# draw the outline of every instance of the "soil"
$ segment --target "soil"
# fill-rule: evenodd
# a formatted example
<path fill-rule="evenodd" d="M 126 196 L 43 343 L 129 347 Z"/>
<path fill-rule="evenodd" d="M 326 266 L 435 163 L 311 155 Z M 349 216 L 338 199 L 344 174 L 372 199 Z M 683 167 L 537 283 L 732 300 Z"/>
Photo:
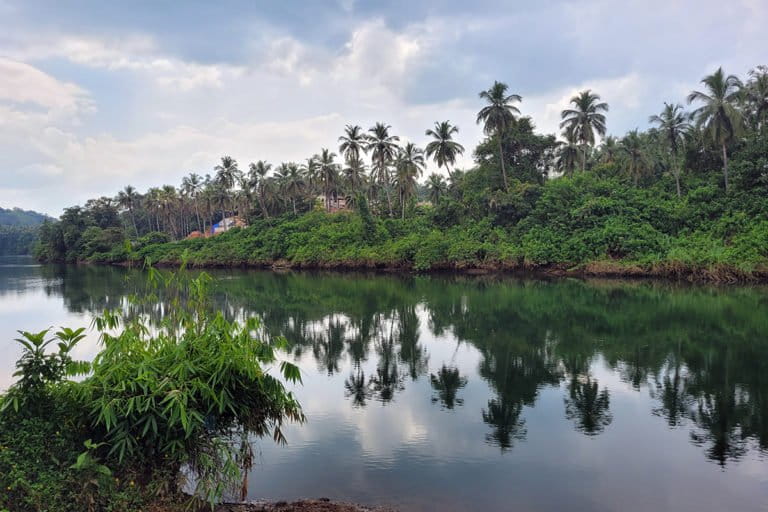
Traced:
<path fill-rule="evenodd" d="M 292 502 L 257 503 L 249 504 L 227 504 L 221 505 L 216 508 L 216 512 L 396 512 L 394 508 L 380 507 L 368 507 L 355 504 L 340 502 L 335 502 L 325 498 L 320 499 L 304 500 Z"/>

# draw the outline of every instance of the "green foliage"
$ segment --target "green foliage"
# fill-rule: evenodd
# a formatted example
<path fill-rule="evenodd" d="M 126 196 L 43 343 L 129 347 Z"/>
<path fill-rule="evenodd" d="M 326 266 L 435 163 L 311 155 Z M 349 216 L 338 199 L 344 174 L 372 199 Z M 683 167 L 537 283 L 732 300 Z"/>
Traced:
<path fill-rule="evenodd" d="M 38 230 L 37 226 L 32 227 L 20 226 L 12 226 L 0 225 L 0 256 L 9 255 L 23 255 L 32 254 L 34 247 L 38 240 Z"/>
<path fill-rule="evenodd" d="M 43 214 L 33 211 L 28 211 L 17 208 L 9 209 L 0 208 L 0 226 L 29 227 L 33 227 L 38 226 L 50 218 Z"/>
<path fill-rule="evenodd" d="M 672 275 L 712 275 L 712 271 L 735 271 L 742 279 L 768 275 L 768 262 L 762 249 L 762 225 L 768 218 L 768 147 L 763 88 L 767 72 L 760 66 L 740 88 L 738 80 L 720 70 L 701 81 L 712 94 L 690 93 L 697 109 L 687 113 L 680 104 L 667 104 L 661 114 L 651 116 L 652 129 L 631 131 L 622 137 L 606 135 L 608 107 L 593 90 L 580 91 L 561 114 L 564 141 L 536 132 L 533 119 L 520 115 L 519 97 L 498 81 L 479 95 L 484 104 L 477 117 L 487 137 L 473 150 L 474 166 L 464 171 L 451 167 L 464 148 L 453 139 L 461 132 L 448 122 L 436 123 L 426 153 L 449 171 L 448 180 L 433 174 L 424 186 L 415 182 L 423 167 L 422 151 L 410 143 L 402 145 L 387 123 L 376 123 L 365 138 L 362 127 L 350 125 L 340 141 L 346 167 L 338 167 L 329 148 L 308 160 L 305 166 L 284 162 L 271 177 L 269 163 L 252 164 L 246 179 L 232 158 L 224 156 L 213 181 L 190 175 L 179 192 L 172 186 L 149 190 L 144 197 L 129 186 L 114 200 L 103 197 L 66 210 L 59 221 L 42 225 L 36 253 L 41 261 L 178 264 L 186 253 L 192 266 L 292 265 L 298 267 L 398 267 L 421 271 L 470 267 L 501 268 L 554 266 L 560 269 L 585 270 L 609 262 L 612 274 L 625 270 Z M 251 224 L 210 238 L 180 239 L 194 229 L 204 231 L 229 212 L 240 212 Z M 371 157 L 370 173 L 365 174 L 365 148 Z M 431 208 L 416 203 L 417 198 L 430 199 Z"/>
<path fill-rule="evenodd" d="M 257 319 L 250 318 L 241 323 L 228 321 L 208 303 L 208 276 L 203 274 L 191 280 L 184 272 L 166 273 L 150 269 L 149 288 L 141 292 L 137 305 L 162 299 L 171 306 L 161 325 L 150 329 L 144 317 L 132 317 L 108 310 L 94 320 L 93 327 L 100 335 L 102 348 L 91 365 L 74 362 L 69 353 L 84 336 L 84 329 L 62 329 L 49 338 L 47 330 L 37 333 L 22 332 L 18 340 L 24 352 L 17 365 L 17 381 L 2 399 L 0 418 L 0 484 L 10 493 L 8 498 L 0 497 L 0 505 L 17 510 L 83 510 L 131 510 L 158 498 L 176 499 L 181 491 L 183 476 L 193 477 L 196 497 L 215 503 L 228 490 L 243 488 L 244 476 L 253 459 L 251 438 L 269 435 L 277 442 L 284 443 L 283 422 L 305 420 L 298 403 L 280 379 L 268 373 L 271 367 L 279 367 L 282 378 L 293 383 L 302 381 L 298 367 L 278 360 L 277 353 L 287 345 L 281 336 L 262 342 L 252 335 L 260 330 Z M 67 375 L 87 372 L 87 377 L 77 383 L 64 380 Z M 47 350 L 56 341 L 58 351 Z"/>
<path fill-rule="evenodd" d="M 497 191 L 485 203 L 485 213 L 480 213 L 481 202 L 444 199 L 433 209 L 418 211 L 404 219 L 377 219 L 366 212 L 366 201 L 361 202 L 361 213 L 328 214 L 320 210 L 303 215 L 258 221 L 246 229 L 235 229 L 214 238 L 145 245 L 129 257 L 137 263 L 148 260 L 160 264 L 179 264 L 185 251 L 191 265 L 206 266 L 268 265 L 279 259 L 298 267 L 408 267 L 419 271 L 474 267 L 562 266 L 577 267 L 594 262 L 612 261 L 619 265 L 643 266 L 650 270 L 668 265 L 683 265 L 691 271 L 725 265 L 748 274 L 768 267 L 763 242 L 763 231 L 768 215 L 762 200 L 745 191 L 738 205 L 724 198 L 716 186 L 704 180 L 692 180 L 688 192 L 680 198 L 664 182 L 653 188 L 635 188 L 624 176 L 600 177 L 586 172 L 536 185 L 513 181 L 509 192 Z M 477 193 L 474 171 L 464 174 L 459 192 L 465 198 Z"/>

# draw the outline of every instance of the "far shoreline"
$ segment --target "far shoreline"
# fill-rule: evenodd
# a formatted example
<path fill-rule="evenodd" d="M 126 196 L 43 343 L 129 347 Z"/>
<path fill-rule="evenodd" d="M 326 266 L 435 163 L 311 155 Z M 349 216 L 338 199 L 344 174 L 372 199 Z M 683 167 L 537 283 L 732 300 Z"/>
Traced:
<path fill-rule="evenodd" d="M 295 262 L 281 259 L 268 261 L 247 261 L 228 263 L 187 261 L 186 267 L 197 269 L 249 269 L 279 272 L 292 271 L 330 271 L 342 273 L 367 272 L 384 274 L 405 273 L 412 275 L 497 275 L 537 278 L 567 278 L 625 280 L 640 281 L 644 280 L 695 284 L 738 285 L 768 284 L 768 268 L 759 268 L 749 272 L 728 265 L 694 266 L 672 262 L 650 265 L 632 264 L 613 261 L 598 261 L 575 265 L 557 264 L 533 266 L 508 262 L 498 262 L 458 265 L 448 263 L 425 270 L 418 270 L 408 262 L 391 265 L 361 261 L 327 262 Z M 131 268 L 142 268 L 145 263 L 130 260 L 117 262 L 79 261 L 77 265 L 117 266 Z M 179 268 L 183 261 L 161 261 L 151 263 L 155 268 Z"/>

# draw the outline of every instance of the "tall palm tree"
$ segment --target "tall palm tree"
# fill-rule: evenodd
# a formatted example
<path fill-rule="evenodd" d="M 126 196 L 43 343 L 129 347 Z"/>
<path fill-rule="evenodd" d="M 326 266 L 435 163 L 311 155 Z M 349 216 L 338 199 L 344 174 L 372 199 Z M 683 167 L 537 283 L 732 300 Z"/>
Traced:
<path fill-rule="evenodd" d="M 230 195 L 240 173 L 237 162 L 229 156 L 222 156 L 220 164 L 214 167 L 214 171 L 216 171 L 216 178 L 228 195 Z M 235 213 L 234 202 L 230 196 L 230 210 L 234 216 Z"/>
<path fill-rule="evenodd" d="M 359 125 L 346 125 L 344 135 L 337 139 L 340 143 L 339 148 L 340 153 L 344 158 L 347 163 L 360 160 L 362 154 L 367 151 L 367 147 L 366 136 Z"/>
<path fill-rule="evenodd" d="M 178 231 L 174 213 L 177 211 L 178 196 L 176 188 L 171 185 L 164 185 L 160 190 L 159 196 L 161 211 L 164 212 L 170 234 L 174 238 L 178 238 Z"/>
<path fill-rule="evenodd" d="M 160 220 L 162 219 L 160 214 L 161 210 L 160 189 L 156 187 L 151 187 L 147 192 L 145 196 L 145 206 L 150 215 L 150 230 L 160 231 L 162 230 Z M 155 222 L 153 227 L 152 220 L 151 216 L 154 216 Z"/>
<path fill-rule="evenodd" d="M 259 159 L 256 163 L 250 163 L 249 168 L 249 172 L 250 186 L 256 190 L 257 199 L 264 218 L 269 218 L 269 213 L 266 206 L 264 190 L 266 177 L 271 169 L 271 164 Z"/>
<path fill-rule="evenodd" d="M 195 213 L 199 231 L 203 232 L 204 229 L 202 225 L 199 207 L 199 196 L 203 187 L 203 181 L 201 176 L 195 173 L 191 173 L 182 179 L 182 190 L 192 201 L 195 209 Z"/>
<path fill-rule="evenodd" d="M 425 164 L 423 150 L 408 142 L 398 153 L 395 166 L 396 168 L 396 180 L 400 199 L 402 218 L 405 218 L 405 206 L 407 201 L 415 195 L 417 187 L 417 179 L 422 175 Z"/>
<path fill-rule="evenodd" d="M 140 199 L 140 195 L 134 187 L 128 184 L 123 190 L 118 193 L 117 202 L 119 206 L 126 209 L 129 213 L 133 229 L 136 236 L 138 236 L 138 232 L 135 220 L 134 208 Z"/>
<path fill-rule="evenodd" d="M 372 162 L 372 172 L 379 184 L 383 186 L 386 194 L 388 204 L 389 214 L 392 217 L 392 205 L 390 191 L 390 182 L 389 167 L 394 160 L 398 152 L 397 142 L 399 141 L 399 137 L 389 134 L 391 126 L 379 122 L 368 130 L 369 133 L 366 138 L 367 148 L 371 152 Z"/>
<path fill-rule="evenodd" d="M 496 81 L 489 89 L 479 93 L 479 97 L 488 103 L 478 112 L 476 120 L 477 124 L 483 123 L 484 132 L 489 136 L 493 135 L 497 137 L 502 174 L 505 190 L 509 190 L 503 151 L 503 138 L 506 128 L 513 123 L 521 111 L 511 103 L 522 101 L 522 96 L 515 94 L 507 94 L 508 86 L 507 84 Z"/>
<path fill-rule="evenodd" d="M 343 170 L 344 184 L 347 189 L 349 198 L 352 198 L 362 191 L 365 185 L 366 179 L 364 163 L 361 158 L 352 158 L 347 160 L 347 164 Z"/>
<path fill-rule="evenodd" d="M 275 175 L 278 181 L 281 190 L 285 197 L 289 199 L 291 204 L 293 213 L 297 214 L 296 203 L 296 199 L 303 195 L 306 185 L 303 175 L 296 163 L 282 163 L 278 168 Z"/>
<path fill-rule="evenodd" d="M 575 139 L 582 145 L 582 171 L 586 170 L 586 160 L 588 147 L 595 145 L 595 133 L 603 137 L 606 132 L 606 118 L 604 113 L 609 111 L 608 104 L 600 101 L 600 96 L 587 89 L 572 97 L 570 101 L 573 107 L 562 111 L 560 127 L 571 130 Z"/>
<path fill-rule="evenodd" d="M 317 159 L 318 172 L 319 180 L 322 184 L 326 210 L 330 210 L 330 200 L 331 194 L 335 189 L 338 184 L 339 165 L 335 162 L 336 154 L 327 149 L 323 148 Z"/>
<path fill-rule="evenodd" d="M 650 116 L 649 122 L 656 124 L 662 134 L 671 154 L 673 162 L 671 168 L 676 181 L 676 188 L 678 197 L 681 196 L 680 182 L 681 168 L 679 164 L 678 157 L 680 147 L 684 142 L 685 136 L 691 128 L 691 124 L 689 122 L 690 116 L 684 112 L 682 106 L 678 104 L 672 104 L 664 103 L 665 107 L 660 114 Z"/>
<path fill-rule="evenodd" d="M 580 147 L 574 135 L 573 130 L 569 129 L 565 129 L 563 132 L 563 137 L 565 138 L 565 142 L 559 143 L 555 164 L 558 170 L 567 176 L 571 176 L 576 168 Z"/>
<path fill-rule="evenodd" d="M 617 138 L 609 135 L 603 141 L 599 149 L 600 153 L 600 161 L 603 163 L 613 163 L 616 159 L 616 157 L 619 151 Z"/>
<path fill-rule="evenodd" d="M 749 72 L 749 80 L 744 88 L 745 97 L 751 117 L 756 130 L 761 133 L 764 126 L 768 118 L 768 66 L 761 65 Z"/>
<path fill-rule="evenodd" d="M 726 75 L 721 67 L 714 73 L 703 78 L 700 82 L 705 85 L 706 92 L 692 91 L 687 98 L 688 103 L 698 102 L 703 104 L 693 112 L 694 118 L 698 126 L 703 127 L 713 141 L 721 146 L 722 153 L 725 190 L 727 194 L 729 188 L 727 144 L 732 141 L 741 130 L 742 116 L 737 106 L 742 85 L 741 81 L 734 75 Z"/>
<path fill-rule="evenodd" d="M 453 135 L 458 133 L 458 127 L 451 125 L 450 121 L 445 121 L 441 122 L 435 122 L 435 128 L 426 130 L 425 134 L 435 139 L 426 145 L 426 158 L 433 158 L 439 168 L 446 167 L 449 176 L 451 176 L 451 166 L 455 165 L 456 156 L 464 154 L 464 147 L 453 139 Z"/>
<path fill-rule="evenodd" d="M 620 142 L 620 147 L 627 159 L 627 166 L 628 172 L 632 178 L 635 186 L 637 186 L 640 178 L 645 175 L 649 168 L 649 161 L 643 147 L 643 142 L 639 134 L 637 129 L 629 132 Z"/>
<path fill-rule="evenodd" d="M 427 185 L 428 197 L 431 203 L 436 206 L 439 202 L 440 198 L 447 193 L 447 184 L 443 177 L 440 175 L 433 173 L 428 178 Z"/>

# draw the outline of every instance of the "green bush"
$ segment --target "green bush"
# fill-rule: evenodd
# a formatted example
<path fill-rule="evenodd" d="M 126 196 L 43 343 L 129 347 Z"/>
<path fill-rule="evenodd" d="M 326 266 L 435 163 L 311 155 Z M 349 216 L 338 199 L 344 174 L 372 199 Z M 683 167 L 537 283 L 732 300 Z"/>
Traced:
<path fill-rule="evenodd" d="M 253 461 L 249 437 L 270 435 L 276 442 L 285 442 L 281 427 L 285 421 L 304 421 L 300 405 L 280 380 L 265 371 L 277 362 L 276 351 L 286 346 L 283 337 L 265 343 L 252 337 L 259 327 L 254 317 L 242 324 L 227 321 L 220 312 L 214 312 L 207 300 L 207 275 L 188 280 L 184 273 L 166 274 L 150 269 L 150 282 L 157 285 L 143 294 L 149 302 L 161 295 L 173 305 L 159 328 L 150 329 L 142 320 L 107 311 L 94 322 L 103 346 L 91 365 L 71 360 L 70 351 L 83 336 L 83 330 L 62 329 L 50 338 L 47 331 L 21 334 L 23 354 L 17 365 L 18 380 L 0 400 L 0 484 L 7 492 L 0 495 L 0 506 L 16 511 L 49 510 L 116 510 L 134 509 L 158 498 L 179 500 L 183 473 L 196 481 L 195 496 L 213 503 L 228 489 L 241 489 L 244 476 Z M 299 369 L 286 361 L 279 364 L 284 380 L 300 381 Z M 65 378 L 77 373 L 87 373 L 87 377 L 76 383 Z M 58 351 L 47 350 L 55 343 Z"/>

